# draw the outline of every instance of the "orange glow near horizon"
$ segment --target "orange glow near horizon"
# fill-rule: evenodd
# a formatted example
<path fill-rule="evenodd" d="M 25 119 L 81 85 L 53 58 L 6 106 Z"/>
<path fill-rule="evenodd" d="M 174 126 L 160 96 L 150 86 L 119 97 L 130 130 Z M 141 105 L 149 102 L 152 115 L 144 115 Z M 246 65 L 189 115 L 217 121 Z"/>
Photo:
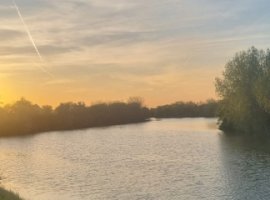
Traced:
<path fill-rule="evenodd" d="M 83 101 L 88 104 L 97 102 L 124 101 L 130 97 L 137 96 L 144 98 L 146 105 L 151 107 L 181 101 L 204 101 L 210 98 L 216 98 L 214 83 L 215 77 L 220 76 L 226 62 L 237 52 L 253 45 L 259 48 L 266 48 L 268 36 L 268 31 L 263 31 L 261 27 L 268 27 L 268 20 L 264 26 L 258 27 L 261 32 L 254 32 L 257 28 L 243 27 L 231 22 L 241 9 L 230 10 L 235 7 L 233 1 L 228 3 L 220 2 L 202 3 L 198 1 L 184 1 L 180 3 L 176 1 L 149 1 L 142 3 L 141 1 L 117 0 L 106 1 L 102 0 L 88 2 L 75 0 L 58 2 L 54 1 L 38 1 L 26 0 L 30 2 L 17 2 L 17 9 L 8 2 L 2 2 L 0 7 L 1 15 L 1 24 L 0 35 L 2 40 L 0 46 L 0 101 L 6 104 L 11 103 L 23 97 L 37 104 L 49 104 L 55 106 L 61 102 L 74 101 Z"/>
<path fill-rule="evenodd" d="M 204 101 L 208 99 L 215 98 L 214 80 L 215 74 L 212 73 L 212 80 L 201 72 L 197 72 L 187 73 L 183 72 L 180 74 L 174 74 L 160 75 L 148 80 L 144 80 L 144 84 L 139 87 L 136 85 L 120 85 L 103 86 L 97 85 L 94 87 L 85 88 L 79 81 L 69 83 L 65 82 L 56 84 L 48 82 L 31 85 L 31 82 L 24 81 L 20 81 L 20 85 L 16 82 L 19 80 L 11 80 L 7 77 L 2 79 L 3 81 L 0 88 L 1 93 L 0 100 L 3 104 L 7 104 L 12 103 L 23 97 L 35 103 L 42 105 L 48 105 L 57 106 L 59 103 L 72 101 L 75 102 L 84 102 L 89 105 L 94 103 L 101 102 L 126 101 L 129 97 L 136 96 L 142 97 L 146 106 L 153 107 L 166 104 L 173 103 L 177 101 L 192 101 L 197 102 Z"/>

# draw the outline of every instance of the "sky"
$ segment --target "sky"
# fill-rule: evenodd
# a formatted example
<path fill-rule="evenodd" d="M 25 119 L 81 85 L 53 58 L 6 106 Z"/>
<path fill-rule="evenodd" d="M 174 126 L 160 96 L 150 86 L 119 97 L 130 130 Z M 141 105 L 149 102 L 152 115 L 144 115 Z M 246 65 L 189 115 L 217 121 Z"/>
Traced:
<path fill-rule="evenodd" d="M 252 46 L 262 49 L 268 48 L 270 43 L 270 13 L 268 9 L 270 5 L 270 1 L 264 0 L 149 0 L 15 0 L 26 27 L 25 27 L 12 1 L 6 0 L 0 0 L 0 101 L 4 103 L 11 103 L 23 96 L 36 103 L 56 105 L 60 102 L 75 101 L 83 101 L 88 104 L 103 101 L 125 100 L 133 96 L 143 97 L 146 105 L 153 106 L 170 103 L 177 101 L 204 101 L 210 98 L 217 98 L 214 85 L 215 78 L 221 75 L 225 65 L 236 52 L 245 50 Z M 31 35 L 35 45 L 30 40 L 27 30 Z M 36 52 L 34 45 L 36 46 L 40 56 Z"/>

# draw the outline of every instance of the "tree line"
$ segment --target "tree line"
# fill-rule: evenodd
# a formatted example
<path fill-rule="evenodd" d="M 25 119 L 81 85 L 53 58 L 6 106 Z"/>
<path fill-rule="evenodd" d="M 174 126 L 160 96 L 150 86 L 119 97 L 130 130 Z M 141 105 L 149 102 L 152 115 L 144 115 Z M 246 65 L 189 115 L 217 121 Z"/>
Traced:
<path fill-rule="evenodd" d="M 193 103 L 195 102 L 178 102 L 171 104 L 159 106 L 153 109 L 151 109 L 152 116 L 158 118 L 170 118 L 199 117 L 215 117 L 217 113 L 218 102 L 214 100 L 210 99 L 205 102 Z"/>
<path fill-rule="evenodd" d="M 0 135 L 21 135 L 56 130 L 67 130 L 78 129 L 101 126 L 141 122 L 146 121 L 149 117 L 148 109 L 142 105 L 140 101 L 136 99 L 132 99 L 126 103 L 122 102 L 104 103 L 100 103 L 90 106 L 86 106 L 83 102 L 76 103 L 70 102 L 66 103 L 62 103 L 54 109 L 50 106 L 40 106 L 24 99 L 22 99 L 12 104 L 0 108 Z"/>
<path fill-rule="evenodd" d="M 24 135 L 57 130 L 69 130 L 122 124 L 135 123 L 148 121 L 152 117 L 162 118 L 173 117 L 215 117 L 216 102 L 212 100 L 205 103 L 200 103 L 198 104 L 190 102 L 179 102 L 174 104 L 162 106 L 155 108 L 148 108 L 144 106 L 141 98 L 134 97 L 125 102 L 99 103 L 88 106 L 82 102 L 74 103 L 72 102 L 62 103 L 55 108 L 51 106 L 40 106 L 29 101 L 23 98 L 14 103 L 0 107 L 0 136 Z"/>

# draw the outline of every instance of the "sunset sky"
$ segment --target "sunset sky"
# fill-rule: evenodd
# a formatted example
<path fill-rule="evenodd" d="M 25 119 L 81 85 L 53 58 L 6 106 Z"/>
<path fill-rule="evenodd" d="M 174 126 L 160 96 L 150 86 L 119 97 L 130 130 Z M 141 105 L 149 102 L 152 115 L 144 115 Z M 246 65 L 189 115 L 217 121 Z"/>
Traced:
<path fill-rule="evenodd" d="M 39 51 L 42 59 L 38 55 L 12 1 L 6 0 L 0 0 L 0 102 L 11 103 L 22 96 L 36 103 L 56 105 L 60 102 L 73 101 L 84 101 L 88 104 L 100 101 L 126 100 L 129 96 L 140 96 L 144 98 L 146 105 L 153 106 L 180 101 L 201 101 L 211 98 L 216 98 L 214 86 L 214 78 L 220 75 L 226 62 L 237 52 L 253 46 L 265 49 L 270 46 L 270 14 L 269 10 L 270 1 L 264 0 L 226 0 L 221 1 L 213 0 L 17 0 L 16 3 Z"/>

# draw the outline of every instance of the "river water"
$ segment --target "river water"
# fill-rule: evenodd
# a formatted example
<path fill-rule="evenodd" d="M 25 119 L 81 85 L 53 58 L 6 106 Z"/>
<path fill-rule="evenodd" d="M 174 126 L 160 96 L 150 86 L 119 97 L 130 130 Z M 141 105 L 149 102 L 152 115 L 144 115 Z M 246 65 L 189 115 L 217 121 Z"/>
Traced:
<path fill-rule="evenodd" d="M 197 119 L 167 119 L 138 124 L 114 126 L 103 128 L 97 128 L 75 131 L 51 132 L 20 138 L 8 138 L 0 139 L 0 176 L 2 185 L 17 192 L 26 199 L 31 200 L 149 200 L 211 200 L 270 199 L 270 151 L 266 147 L 270 146 L 264 143 L 259 145 L 251 141 L 245 141 L 240 138 L 226 136 L 216 128 L 216 119 L 195 118 Z"/>

